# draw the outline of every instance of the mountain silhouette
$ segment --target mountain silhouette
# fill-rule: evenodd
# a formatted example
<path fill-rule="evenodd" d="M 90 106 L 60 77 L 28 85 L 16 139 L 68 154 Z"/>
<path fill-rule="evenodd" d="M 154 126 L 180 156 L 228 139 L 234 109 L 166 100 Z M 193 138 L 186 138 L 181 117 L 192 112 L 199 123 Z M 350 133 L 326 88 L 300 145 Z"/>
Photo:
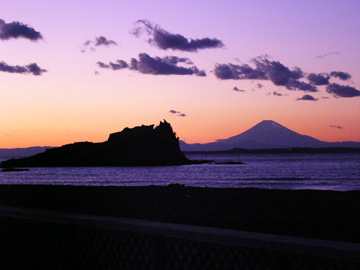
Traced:
<path fill-rule="evenodd" d="M 254 149 L 264 149 L 287 148 L 311 148 L 334 147 L 360 147 L 360 143 L 352 142 L 334 143 L 324 142 L 306 135 L 302 135 L 291 130 L 271 120 L 264 120 L 248 130 L 238 135 L 233 136 L 227 139 L 219 140 L 215 142 L 202 144 L 188 144 L 180 140 L 180 147 L 182 151 L 217 151 L 230 150 L 235 148 Z"/>

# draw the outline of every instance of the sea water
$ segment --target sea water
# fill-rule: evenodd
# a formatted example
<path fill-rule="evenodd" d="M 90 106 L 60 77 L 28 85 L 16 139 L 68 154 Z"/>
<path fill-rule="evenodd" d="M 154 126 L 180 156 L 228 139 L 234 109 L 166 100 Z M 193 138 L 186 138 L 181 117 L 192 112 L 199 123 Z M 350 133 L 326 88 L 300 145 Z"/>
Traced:
<path fill-rule="evenodd" d="M 246 188 L 250 187 L 272 189 L 313 189 L 345 191 L 350 190 L 360 190 L 360 153 L 334 154 L 216 154 L 211 155 L 205 154 L 187 154 L 188 158 L 194 160 L 213 160 L 217 162 L 238 161 L 244 162 L 246 164 L 208 164 L 177 166 L 153 167 L 66 167 L 32 168 L 28 171 L 0 173 L 0 184 L 35 184 L 56 185 L 131 186 L 163 185 L 178 184 L 197 187 Z"/>

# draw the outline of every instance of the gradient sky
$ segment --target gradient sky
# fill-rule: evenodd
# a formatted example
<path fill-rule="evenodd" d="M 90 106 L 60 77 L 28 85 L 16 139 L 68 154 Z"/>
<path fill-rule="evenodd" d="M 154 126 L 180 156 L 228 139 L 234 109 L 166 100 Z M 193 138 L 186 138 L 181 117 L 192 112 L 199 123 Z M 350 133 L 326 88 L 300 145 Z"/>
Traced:
<path fill-rule="evenodd" d="M 164 119 L 171 123 L 178 137 L 188 143 L 204 143 L 226 138 L 243 132 L 263 120 L 273 120 L 297 132 L 326 141 L 360 141 L 360 4 L 359 0 L 339 1 L 163 1 L 67 0 L 59 1 L 37 0 L 1 0 L 0 8 L 0 148 L 10 148 L 36 146 L 58 146 L 79 141 L 101 142 L 107 140 L 109 134 L 127 127 L 155 124 Z"/>

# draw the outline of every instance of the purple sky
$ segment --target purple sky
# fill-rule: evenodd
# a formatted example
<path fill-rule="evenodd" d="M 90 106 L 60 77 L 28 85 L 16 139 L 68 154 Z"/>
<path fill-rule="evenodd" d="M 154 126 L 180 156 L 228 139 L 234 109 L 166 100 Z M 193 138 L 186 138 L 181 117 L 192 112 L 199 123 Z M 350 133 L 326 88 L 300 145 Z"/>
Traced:
<path fill-rule="evenodd" d="M 214 141 L 241 133 L 263 120 L 273 120 L 297 132 L 327 141 L 360 141 L 360 1 L 144 1 L 49 1 L 1 0 L 0 5 L 0 81 L 0 148 L 7 148 L 46 145 L 56 146 L 77 141 L 105 141 L 110 133 L 142 124 L 156 124 L 164 118 L 171 123 L 178 136 L 189 143 Z"/>

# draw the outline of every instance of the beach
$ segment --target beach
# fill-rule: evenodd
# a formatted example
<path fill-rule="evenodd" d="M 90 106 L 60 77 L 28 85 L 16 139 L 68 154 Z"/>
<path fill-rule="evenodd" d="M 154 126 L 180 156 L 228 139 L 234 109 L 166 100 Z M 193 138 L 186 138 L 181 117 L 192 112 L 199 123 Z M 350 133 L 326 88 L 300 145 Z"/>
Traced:
<path fill-rule="evenodd" d="M 0 185 L 0 205 L 11 206 L 104 216 L 109 216 L 130 218 L 209 227 L 231 229 L 279 235 L 284 235 L 327 240 L 360 243 L 360 191 L 348 191 L 344 192 L 316 190 L 283 190 L 244 188 L 207 188 L 191 187 L 176 184 L 167 186 L 107 187 L 91 186 L 29 185 Z"/>

